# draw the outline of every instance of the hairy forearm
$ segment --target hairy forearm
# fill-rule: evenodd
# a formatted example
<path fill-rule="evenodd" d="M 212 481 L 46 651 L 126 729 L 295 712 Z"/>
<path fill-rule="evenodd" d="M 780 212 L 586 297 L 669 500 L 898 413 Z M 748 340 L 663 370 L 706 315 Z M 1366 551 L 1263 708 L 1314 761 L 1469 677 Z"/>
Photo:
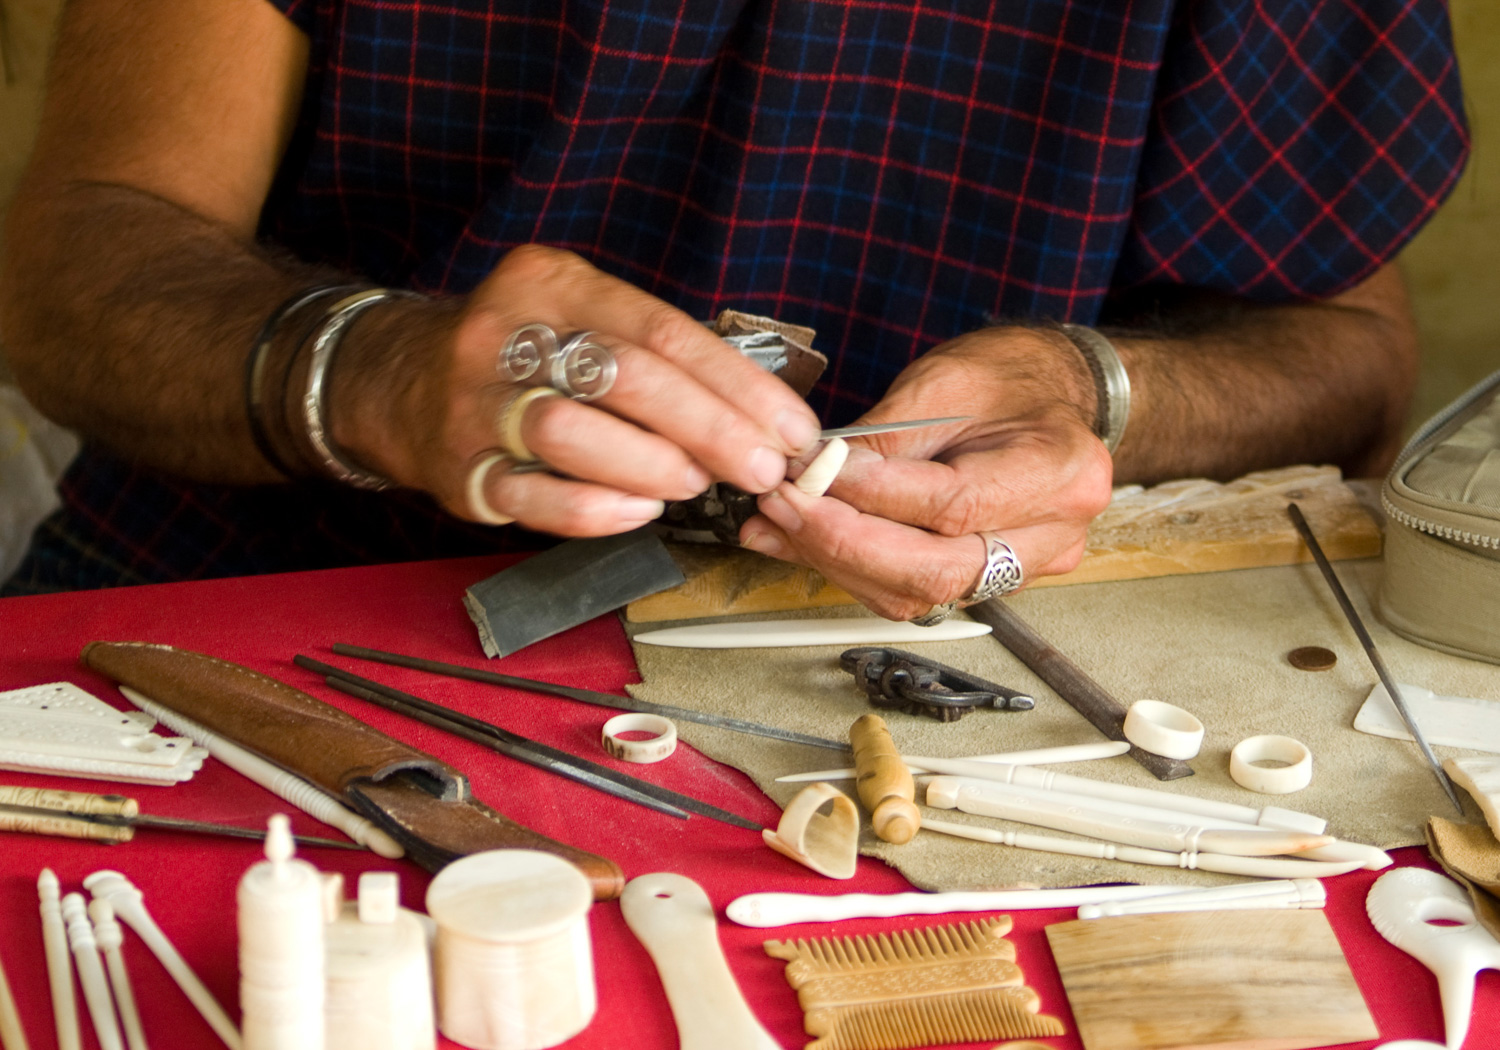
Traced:
<path fill-rule="evenodd" d="M 1415 334 L 1398 273 L 1389 267 L 1352 292 L 1328 302 L 1273 306 L 1241 306 L 1164 334 L 1128 329 L 1110 329 L 1133 382 L 1132 409 L 1127 433 L 1115 456 L 1116 480 L 1149 483 L 1173 478 L 1199 476 L 1228 479 L 1256 469 L 1293 463 L 1332 463 L 1352 477 L 1382 474 L 1399 447 L 1400 432 L 1408 410 L 1418 362 Z"/>
<path fill-rule="evenodd" d="M 12 212 L 0 292 L 0 327 L 14 372 L 29 398 L 49 417 L 132 458 L 201 480 L 248 482 L 274 480 L 279 476 L 256 451 L 244 408 L 244 363 L 258 329 L 278 303 L 319 277 L 305 265 L 276 257 L 213 223 L 142 191 L 112 185 L 76 184 L 62 188 L 23 190 Z"/>

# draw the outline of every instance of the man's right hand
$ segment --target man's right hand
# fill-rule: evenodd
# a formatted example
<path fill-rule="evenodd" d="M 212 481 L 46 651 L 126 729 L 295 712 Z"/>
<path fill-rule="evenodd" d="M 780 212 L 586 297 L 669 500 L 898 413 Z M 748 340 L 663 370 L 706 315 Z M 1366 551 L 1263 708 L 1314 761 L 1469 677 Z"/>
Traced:
<path fill-rule="evenodd" d="M 588 330 L 617 360 L 618 376 L 607 394 L 587 404 L 560 397 L 531 401 L 520 424 L 523 442 L 556 473 L 511 473 L 502 464 L 486 472 L 479 489 L 490 510 L 537 530 L 572 536 L 606 535 L 634 528 L 660 515 L 663 501 L 691 498 L 718 479 L 755 493 L 771 490 L 784 478 L 789 459 L 815 442 L 820 428 L 814 413 L 787 385 L 732 349 L 700 322 L 640 290 L 600 271 L 572 253 L 533 245 L 514 249 L 456 311 L 438 302 L 400 302 L 377 308 L 352 328 L 335 358 L 328 395 L 335 442 L 359 463 L 406 486 L 427 490 L 455 515 L 479 521 L 468 484 L 472 471 L 501 448 L 498 420 L 517 388 L 497 370 L 498 355 L 510 334 L 525 324 L 545 323 L 562 337 Z"/>

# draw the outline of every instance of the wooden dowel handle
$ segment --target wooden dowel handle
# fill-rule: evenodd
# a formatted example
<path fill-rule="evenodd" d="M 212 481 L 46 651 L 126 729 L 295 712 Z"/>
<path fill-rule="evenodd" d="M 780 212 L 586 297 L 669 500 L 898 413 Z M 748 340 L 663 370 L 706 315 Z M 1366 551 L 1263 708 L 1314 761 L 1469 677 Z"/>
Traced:
<path fill-rule="evenodd" d="M 122 796 L 77 792 L 54 789 L 0 786 L 0 803 L 64 811 L 78 813 L 135 816 L 139 813 L 138 801 Z"/>
<path fill-rule="evenodd" d="M 912 839 L 921 824 L 920 812 L 915 804 L 915 786 L 913 778 L 897 749 L 883 719 L 876 714 L 867 714 L 855 721 L 850 730 L 850 740 L 855 760 L 856 786 L 860 799 L 872 812 L 872 824 L 878 838 L 894 844 L 904 844 Z"/>
<path fill-rule="evenodd" d="M 8 831 L 104 841 L 109 842 L 128 842 L 134 837 L 134 827 L 100 824 L 85 820 L 60 816 L 53 818 L 10 813 L 0 811 L 0 831 Z"/>

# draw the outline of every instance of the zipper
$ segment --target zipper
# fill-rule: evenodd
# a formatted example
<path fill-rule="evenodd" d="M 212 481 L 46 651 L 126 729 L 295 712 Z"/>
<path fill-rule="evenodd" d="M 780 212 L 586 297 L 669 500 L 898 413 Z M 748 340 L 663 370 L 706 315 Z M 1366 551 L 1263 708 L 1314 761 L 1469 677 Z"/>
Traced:
<path fill-rule="evenodd" d="M 1495 386 L 1500 384 L 1500 371 L 1496 371 L 1456 399 L 1418 429 L 1402 449 L 1383 486 L 1381 500 L 1387 515 L 1406 527 L 1453 542 L 1488 549 L 1500 549 L 1500 538 L 1477 533 L 1430 521 L 1398 508 L 1392 503 L 1389 493 L 1394 479 L 1415 453 L 1429 438 L 1490 393 Z"/>

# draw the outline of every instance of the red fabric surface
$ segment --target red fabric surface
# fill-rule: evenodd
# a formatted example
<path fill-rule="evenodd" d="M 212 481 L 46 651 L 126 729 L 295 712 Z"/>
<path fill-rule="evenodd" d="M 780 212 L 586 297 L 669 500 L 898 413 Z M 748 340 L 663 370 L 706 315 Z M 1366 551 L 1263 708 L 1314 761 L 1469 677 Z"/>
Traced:
<path fill-rule="evenodd" d="M 622 629 L 612 617 L 602 618 L 497 662 L 485 661 L 459 600 L 465 587 L 502 567 L 506 559 L 492 557 L 0 600 L 0 690 L 69 679 L 115 705 L 127 707 L 112 685 L 77 664 L 78 651 L 91 639 L 144 640 L 204 651 L 280 678 L 466 770 L 479 797 L 539 831 L 616 859 L 629 877 L 666 869 L 698 880 L 718 910 L 743 893 L 772 890 L 815 893 L 894 892 L 909 888 L 895 871 L 863 858 L 856 879 L 835 884 L 764 848 L 756 834 L 700 817 L 681 822 L 566 782 L 331 690 L 290 661 L 301 651 L 499 723 L 507 728 L 702 798 L 771 825 L 779 812 L 746 778 L 683 747 L 664 764 L 626 767 L 602 754 L 597 735 L 609 712 L 595 707 L 334 657 L 327 646 L 343 641 L 619 693 L 637 674 Z M 100 867 L 121 870 L 142 889 L 153 916 L 222 1003 L 237 1015 L 234 897 L 237 878 L 260 854 L 254 843 L 144 831 L 132 843 L 110 846 L 0 832 L 0 951 L 33 1049 L 55 1046 L 37 908 L 36 877 L 44 865 L 55 869 L 67 892 Z M 1329 880 L 1329 915 L 1384 1039 L 1443 1039 L 1435 980 L 1423 966 L 1379 937 L 1366 919 L 1362 902 L 1375 873 L 1360 872 Z M 624 924 L 616 903 L 604 903 L 590 914 L 600 1006 L 593 1024 L 567 1046 L 579 1048 L 676 1048 L 675 1027 L 651 961 Z M 778 962 L 760 950 L 764 939 L 868 933 L 944 922 L 941 917 L 911 917 L 750 930 L 720 919 L 720 943 L 755 1013 L 783 1047 L 804 1046 L 800 1009 Z M 5 772 L 0 782 L 131 794 L 148 813 L 257 825 L 287 805 L 211 759 L 190 782 L 167 788 Z M 140 941 L 127 932 L 126 952 L 148 1037 L 156 1050 L 192 1050 L 220 1045 Z M 1072 1050 L 1081 1045 L 1043 933 L 1045 925 L 1074 918 L 1070 909 L 1014 913 L 1018 960 L 1047 1013 L 1062 1018 L 1070 1034 L 1048 1044 Z M 358 853 L 308 849 L 302 856 L 329 871 L 398 870 L 405 905 L 421 909 L 428 876 L 410 863 Z M 1500 1047 L 1500 975 L 1486 971 L 1479 978 L 1468 1049 Z M 338 835 L 293 811 L 295 831 Z M 1397 863 L 1430 865 L 1424 851 L 1399 850 Z M 84 1047 L 98 1045 L 84 1019 Z"/>

